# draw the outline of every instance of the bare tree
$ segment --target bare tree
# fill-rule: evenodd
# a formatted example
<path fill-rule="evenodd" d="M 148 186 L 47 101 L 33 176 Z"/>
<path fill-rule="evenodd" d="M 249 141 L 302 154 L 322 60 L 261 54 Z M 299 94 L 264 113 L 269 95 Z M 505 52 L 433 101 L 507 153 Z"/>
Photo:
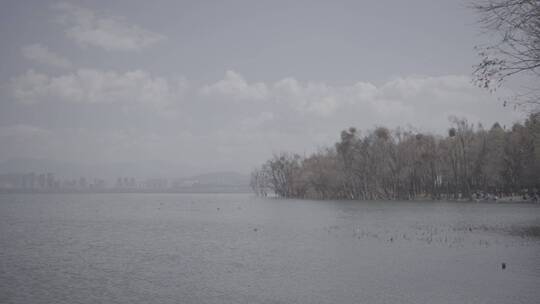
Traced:
<path fill-rule="evenodd" d="M 381 127 L 361 133 L 354 128 L 344 130 L 334 147 L 320 150 L 314 154 L 304 157 L 288 153 L 281 153 L 268 160 L 260 169 L 253 171 L 251 184 L 256 194 L 263 195 L 272 190 L 279 197 L 296 198 L 374 200 L 403 199 L 443 198 L 468 199 L 484 197 L 486 193 L 501 195 L 534 194 L 540 189 L 540 112 L 529 116 L 524 123 L 517 123 L 510 129 L 503 128 L 497 123 L 488 131 L 480 125 L 476 127 L 464 119 L 450 117 L 451 126 L 447 136 L 439 136 L 400 129 L 394 131 Z"/>
<path fill-rule="evenodd" d="M 533 77 L 536 83 L 540 75 L 540 0 L 478 0 L 471 6 L 479 15 L 479 20 L 482 26 L 490 32 L 497 34 L 498 40 L 491 45 L 477 47 L 479 54 L 482 58 L 481 62 L 475 66 L 475 81 L 479 86 L 493 91 L 498 87 L 508 78 L 518 74 L 526 74 Z M 540 86 L 527 89 L 515 97 L 517 105 L 528 105 L 533 107 L 533 111 L 537 111 L 540 104 Z"/>

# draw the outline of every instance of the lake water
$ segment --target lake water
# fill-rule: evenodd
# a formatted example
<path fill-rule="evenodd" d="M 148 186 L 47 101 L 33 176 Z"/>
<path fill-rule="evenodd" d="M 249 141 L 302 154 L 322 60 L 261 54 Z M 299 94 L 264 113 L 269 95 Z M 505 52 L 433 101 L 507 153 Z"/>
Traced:
<path fill-rule="evenodd" d="M 312 201 L 263 199 L 247 194 L 25 194 L 21 195 L 0 195 L 0 303 L 403 303 L 540 303 L 540 205 L 524 204 L 486 204 L 430 202 L 388 202 Z"/>

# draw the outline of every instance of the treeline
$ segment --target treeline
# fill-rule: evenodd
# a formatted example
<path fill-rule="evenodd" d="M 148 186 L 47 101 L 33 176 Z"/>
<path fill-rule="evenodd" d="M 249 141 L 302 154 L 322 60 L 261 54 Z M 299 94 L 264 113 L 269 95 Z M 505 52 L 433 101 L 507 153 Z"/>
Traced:
<path fill-rule="evenodd" d="M 364 133 L 352 128 L 342 131 L 340 139 L 334 146 L 305 157 L 289 153 L 282 153 L 274 156 L 251 174 L 251 187 L 256 194 L 265 196 L 272 193 L 280 197 L 291 198 L 376 200 L 397 200 L 421 198 L 442 199 L 466 199 L 483 192 L 501 196 L 536 192 L 540 187 L 540 112 L 529 116 L 524 123 L 516 123 L 509 129 L 502 128 L 497 122 L 487 130 L 480 125 L 476 127 L 464 119 L 452 118 L 450 127 L 446 136 L 419 133 L 399 128 L 395 130 L 379 127 Z"/>

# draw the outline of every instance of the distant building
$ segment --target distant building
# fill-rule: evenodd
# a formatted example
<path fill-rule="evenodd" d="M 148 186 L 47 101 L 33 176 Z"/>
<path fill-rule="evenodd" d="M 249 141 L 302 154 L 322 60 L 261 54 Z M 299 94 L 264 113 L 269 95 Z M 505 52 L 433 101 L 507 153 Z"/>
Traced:
<path fill-rule="evenodd" d="M 54 174 L 51 173 L 35 175 L 37 174 L 33 172 L 31 173 L 20 173 L 0 174 L 0 190 L 22 190 L 26 191 L 41 190 L 51 190 L 60 188 L 60 182 L 54 178 Z"/>

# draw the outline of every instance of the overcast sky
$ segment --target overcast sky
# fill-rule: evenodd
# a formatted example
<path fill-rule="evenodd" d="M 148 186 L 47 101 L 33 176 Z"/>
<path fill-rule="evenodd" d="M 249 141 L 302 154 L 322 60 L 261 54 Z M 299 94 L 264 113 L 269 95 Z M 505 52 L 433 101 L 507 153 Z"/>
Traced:
<path fill-rule="evenodd" d="M 411 126 L 420 131 L 443 133 L 449 125 L 448 117 L 454 115 L 490 126 L 496 121 L 509 125 L 521 117 L 520 113 L 504 106 L 496 97 L 471 85 L 471 68 L 478 60 L 474 47 L 484 39 L 472 13 L 461 0 L 355 1 L 97 1 L 58 2 L 54 1 L 3 1 L 0 10 L 0 161 L 23 157 L 95 163 L 159 161 L 188 166 L 199 172 L 230 170 L 247 172 L 279 150 L 308 153 L 319 147 L 333 144 L 339 137 L 339 131 L 352 125 L 364 130 L 378 126 Z"/>

